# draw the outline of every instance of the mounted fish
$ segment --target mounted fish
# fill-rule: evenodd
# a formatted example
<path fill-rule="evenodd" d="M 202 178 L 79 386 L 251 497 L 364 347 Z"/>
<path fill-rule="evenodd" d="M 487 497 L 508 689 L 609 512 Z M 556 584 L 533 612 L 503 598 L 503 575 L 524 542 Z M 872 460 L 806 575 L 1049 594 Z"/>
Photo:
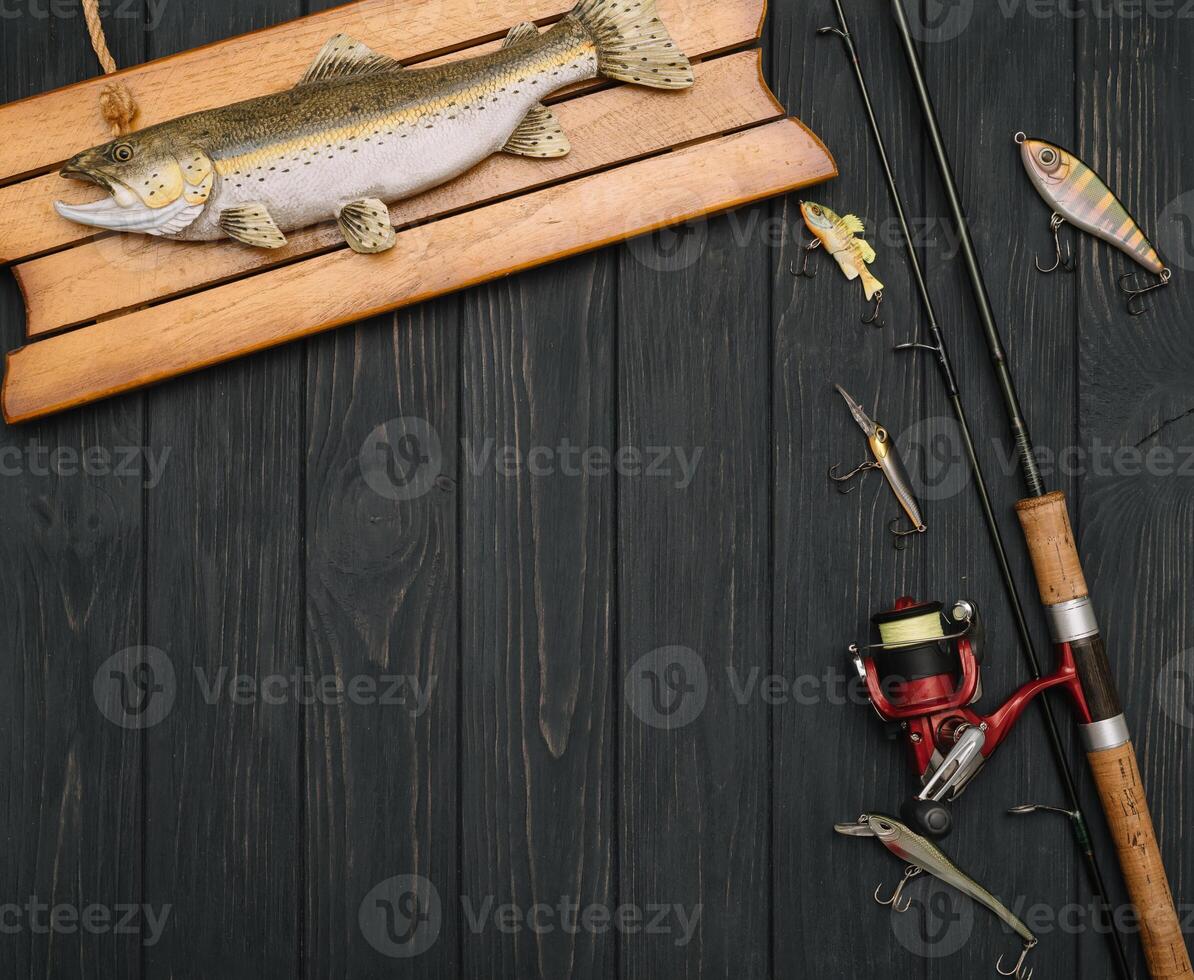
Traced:
<path fill-rule="evenodd" d="M 957 867 L 938 847 L 899 821 L 882 814 L 866 813 L 855 822 L 836 824 L 835 831 L 848 837 L 875 837 L 892 853 L 908 865 L 903 879 L 890 899 L 880 899 L 878 887 L 875 893 L 876 901 L 902 912 L 910 908 L 910 902 L 900 907 L 899 900 L 908 882 L 922 872 L 927 872 L 987 908 L 1021 937 L 1024 943 L 1020 956 L 1009 972 L 1003 969 L 1001 956 L 996 968 L 1000 975 L 1030 980 L 1033 970 L 1024 968 L 1027 955 L 1038 943 L 1038 939 L 1000 900 Z"/>
<path fill-rule="evenodd" d="M 1014 141 L 1020 146 L 1022 162 L 1034 186 L 1053 211 L 1050 223 L 1056 246 L 1056 262 L 1045 269 L 1037 260 L 1037 270 L 1048 273 L 1063 269 L 1068 272 L 1075 271 L 1071 260 L 1063 260 L 1059 234 L 1060 225 L 1068 223 L 1110 243 L 1160 279 L 1157 283 L 1141 288 L 1137 283 L 1137 273 L 1133 272 L 1120 278 L 1120 287 L 1128 297 L 1128 311 L 1135 316 L 1142 315 L 1147 308 L 1135 305 L 1144 294 L 1170 284 L 1172 275 L 1139 225 L 1120 201 L 1094 171 L 1073 154 L 1058 145 L 1018 132 Z"/>
<path fill-rule="evenodd" d="M 834 386 L 845 401 L 858 425 L 866 436 L 872 457 L 848 473 L 841 476 L 836 475 L 837 464 L 829 469 L 830 480 L 843 484 L 864 473 L 874 469 L 881 470 L 891 490 L 912 524 L 912 529 L 900 530 L 898 518 L 891 523 L 890 529 L 896 540 L 898 548 L 902 549 L 904 539 L 911 535 L 926 533 L 927 529 L 919 504 L 914 494 L 906 468 L 887 430 L 869 417 L 865 410 L 839 385 Z M 851 493 L 854 487 L 841 489 L 841 493 Z"/>
<path fill-rule="evenodd" d="M 882 327 L 886 324 L 879 317 L 879 310 L 883 300 L 883 284 L 873 275 L 868 267 L 875 260 L 876 254 L 871 245 L 861 237 L 864 231 L 863 221 L 853 214 L 840 217 L 830 209 L 815 203 L 801 201 L 800 205 L 805 224 L 814 237 L 812 242 L 804 248 L 805 254 L 801 269 L 797 272 L 793 264 L 792 273 L 798 277 L 815 278 L 816 273 L 808 273 L 808 262 L 812 252 L 823 246 L 835 260 L 848 280 L 861 279 L 867 301 L 875 300 L 871 316 L 862 318 L 863 323 Z"/>
<path fill-rule="evenodd" d="M 655 13 L 655 0 L 585 0 L 545 34 L 529 22 L 515 27 L 497 53 L 433 68 L 409 69 L 342 34 L 328 41 L 298 86 L 288 91 L 190 115 L 125 136 L 76 156 L 62 169 L 62 176 L 96 183 L 110 193 L 107 199 L 87 206 L 55 205 L 60 216 L 90 226 L 184 240 L 232 239 L 272 250 L 286 245 L 285 232 L 336 219 L 348 244 L 358 253 L 384 252 L 396 243 L 387 205 L 447 182 L 497 152 L 540 158 L 561 157 L 571 150 L 568 139 L 543 99 L 564 87 L 600 76 L 661 89 L 686 89 L 694 83 L 691 66 Z"/>

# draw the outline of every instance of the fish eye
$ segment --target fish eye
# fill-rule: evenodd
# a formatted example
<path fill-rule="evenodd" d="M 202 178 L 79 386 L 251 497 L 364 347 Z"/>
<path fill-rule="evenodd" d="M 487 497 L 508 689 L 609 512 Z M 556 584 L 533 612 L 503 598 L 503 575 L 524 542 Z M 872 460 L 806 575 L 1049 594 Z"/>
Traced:
<path fill-rule="evenodd" d="M 115 161 L 121 163 L 127 163 L 133 159 L 134 153 L 132 146 L 127 143 L 119 143 L 112 149 L 112 156 Z"/>
<path fill-rule="evenodd" d="M 1058 155 L 1052 148 L 1046 147 L 1039 152 L 1038 157 L 1041 164 L 1046 167 L 1051 167 L 1057 163 L 1058 159 Z"/>

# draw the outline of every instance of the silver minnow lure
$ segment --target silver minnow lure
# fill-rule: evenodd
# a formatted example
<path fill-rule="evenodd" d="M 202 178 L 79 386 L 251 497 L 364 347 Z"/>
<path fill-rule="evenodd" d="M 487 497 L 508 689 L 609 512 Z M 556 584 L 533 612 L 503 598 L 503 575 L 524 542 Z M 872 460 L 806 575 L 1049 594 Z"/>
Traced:
<path fill-rule="evenodd" d="M 1028 980 L 1032 971 L 1023 969 L 1027 953 L 1038 944 L 1038 940 L 1025 924 L 996 897 L 963 872 L 933 843 L 894 818 L 878 813 L 864 813 L 856 822 L 835 824 L 835 832 L 846 836 L 877 838 L 888 850 L 914 869 L 922 870 L 951 886 L 988 909 L 1013 930 L 1024 942 L 1023 951 L 1014 969 L 1008 973 L 1003 970 L 1001 964 L 996 968 L 1004 976 L 1017 976 L 1022 980 Z"/>
<path fill-rule="evenodd" d="M 655 0 L 582 0 L 573 11 L 543 34 L 530 22 L 513 28 L 499 52 L 434 67 L 409 69 L 346 35 L 331 37 L 299 84 L 290 90 L 186 116 L 124 136 L 75 156 L 62 170 L 62 176 L 99 184 L 110 196 L 92 205 L 56 204 L 59 215 L 87 226 L 185 240 L 234 239 L 259 248 L 283 248 L 288 231 L 335 219 L 348 244 L 357 252 L 384 252 L 396 243 L 387 206 L 453 179 L 499 151 L 538 159 L 567 155 L 570 142 L 544 99 L 569 85 L 600 77 L 661 89 L 685 89 L 694 83 L 693 69 L 656 14 Z"/>
<path fill-rule="evenodd" d="M 905 466 L 887 430 L 877 422 L 871 419 L 863 408 L 839 385 L 834 386 L 848 406 L 855 420 L 866 436 L 873 460 L 866 462 L 849 473 L 839 477 L 835 474 L 836 466 L 830 470 L 831 478 L 839 482 L 844 482 L 863 472 L 872 469 L 880 469 L 901 507 L 913 525 L 911 531 L 901 531 L 893 527 L 893 533 L 899 536 L 926 532 L 927 527 Z"/>

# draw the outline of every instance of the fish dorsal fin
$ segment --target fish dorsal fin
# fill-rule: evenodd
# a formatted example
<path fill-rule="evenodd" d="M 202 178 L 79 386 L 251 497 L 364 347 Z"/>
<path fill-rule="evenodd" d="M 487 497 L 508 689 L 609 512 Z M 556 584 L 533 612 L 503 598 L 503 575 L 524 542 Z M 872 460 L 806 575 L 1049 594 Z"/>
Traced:
<path fill-rule="evenodd" d="M 327 41 L 306 73 L 297 85 L 301 86 L 315 82 L 338 78 L 398 72 L 404 70 L 399 62 L 387 56 L 376 53 L 363 43 L 346 34 L 337 34 Z"/>
<path fill-rule="evenodd" d="M 571 150 L 570 142 L 553 112 L 542 105 L 536 105 L 530 111 L 503 148 L 503 152 L 517 155 L 545 159 L 566 156 Z"/>
<path fill-rule="evenodd" d="M 853 214 L 848 214 L 841 218 L 841 226 L 848 232 L 855 235 L 861 234 L 864 230 L 864 225 L 861 219 Z"/>
<path fill-rule="evenodd" d="M 876 253 L 871 245 L 862 238 L 855 239 L 858 243 L 861 256 L 866 263 L 870 264 L 874 262 L 876 257 Z"/>
<path fill-rule="evenodd" d="M 540 36 L 539 30 L 534 23 L 527 22 L 523 22 L 514 27 L 509 33 L 503 43 L 502 47 L 507 48 L 513 46 L 531 38 L 536 38 Z"/>

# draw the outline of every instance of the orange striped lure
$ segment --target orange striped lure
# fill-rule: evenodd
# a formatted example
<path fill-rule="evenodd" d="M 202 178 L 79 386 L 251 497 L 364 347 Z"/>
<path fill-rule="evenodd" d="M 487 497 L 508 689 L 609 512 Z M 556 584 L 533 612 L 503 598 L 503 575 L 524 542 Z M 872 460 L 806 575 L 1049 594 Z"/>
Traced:
<path fill-rule="evenodd" d="M 1048 273 L 1061 268 L 1068 272 L 1075 271 L 1072 261 L 1063 258 L 1058 231 L 1063 224 L 1068 223 L 1110 243 L 1159 278 L 1158 282 L 1142 288 L 1138 287 L 1137 273 L 1131 272 L 1120 279 L 1121 288 L 1129 298 L 1128 309 L 1134 315 L 1140 315 L 1146 311 L 1140 298 L 1146 293 L 1169 284 L 1172 275 L 1139 225 L 1122 203 L 1093 170 L 1072 153 L 1057 145 L 1019 132 L 1014 139 L 1020 145 L 1022 162 L 1034 186 L 1053 211 L 1050 226 L 1056 245 L 1056 262 L 1045 268 L 1037 261 L 1038 270 Z"/>

